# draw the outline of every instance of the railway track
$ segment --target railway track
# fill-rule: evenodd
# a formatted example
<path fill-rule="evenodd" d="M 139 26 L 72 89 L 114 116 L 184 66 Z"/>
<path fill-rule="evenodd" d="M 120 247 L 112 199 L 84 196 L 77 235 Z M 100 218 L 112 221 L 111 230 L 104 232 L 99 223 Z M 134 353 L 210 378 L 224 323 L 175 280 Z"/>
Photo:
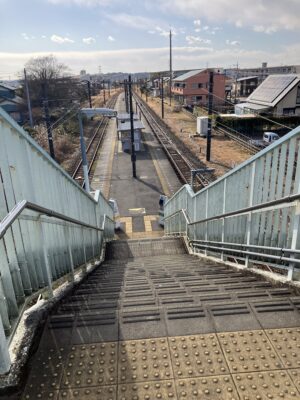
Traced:
<path fill-rule="evenodd" d="M 162 146 L 172 166 L 183 184 L 190 184 L 191 180 L 191 170 L 205 168 L 206 166 L 198 160 L 195 160 L 195 158 L 179 139 L 175 138 L 169 127 L 161 120 L 149 106 L 145 104 L 141 98 L 134 92 L 134 98 L 140 108 L 143 115 L 152 129 L 158 140 Z M 197 175 L 195 182 L 195 185 L 198 189 L 206 186 L 213 181 L 215 177 L 210 173 L 208 174 L 202 173 Z"/>
<path fill-rule="evenodd" d="M 236 142 L 241 146 L 247 150 L 249 151 L 249 153 L 253 155 L 260 151 L 261 149 L 257 146 L 251 143 L 250 139 L 247 136 L 240 133 L 236 131 L 230 131 L 221 127 L 218 126 L 213 129 L 223 134 Z"/>
<path fill-rule="evenodd" d="M 240 146 L 249 151 L 249 153 L 253 155 L 260 151 L 261 149 L 257 146 L 251 143 L 251 142 L 250 138 L 243 134 L 236 131 L 230 130 L 230 128 L 224 129 L 223 127 L 217 126 L 213 128 L 215 129 L 214 130 L 223 134 L 240 145 Z M 197 120 L 197 117 L 192 113 L 188 110 L 183 108 L 182 111 L 191 117 L 195 120 Z"/>
<path fill-rule="evenodd" d="M 88 164 L 88 170 L 89 176 L 91 176 L 93 165 L 97 155 L 99 149 L 102 143 L 106 130 L 108 123 L 108 118 L 101 118 L 97 127 L 96 128 L 94 133 L 88 144 L 86 149 Z M 77 181 L 83 188 L 84 186 L 84 180 L 83 171 L 82 160 L 81 158 L 76 166 L 72 175 L 73 179 Z M 117 99 L 119 94 L 114 94 L 108 101 L 106 105 L 107 108 L 114 108 Z"/>

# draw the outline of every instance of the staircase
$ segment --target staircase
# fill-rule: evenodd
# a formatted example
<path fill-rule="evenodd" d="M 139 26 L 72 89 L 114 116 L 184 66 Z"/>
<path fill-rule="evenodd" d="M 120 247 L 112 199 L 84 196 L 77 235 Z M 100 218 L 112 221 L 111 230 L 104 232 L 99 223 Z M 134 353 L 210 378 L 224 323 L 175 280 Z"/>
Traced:
<path fill-rule="evenodd" d="M 30 362 L 29 376 L 22 399 L 121 399 L 199 399 L 203 400 L 292 399 L 300 398 L 300 314 L 300 297 L 287 286 L 276 287 L 263 278 L 187 254 L 182 239 L 167 238 L 165 239 L 117 241 L 108 244 L 105 262 L 91 274 L 56 308 L 48 318 L 37 352 Z"/>

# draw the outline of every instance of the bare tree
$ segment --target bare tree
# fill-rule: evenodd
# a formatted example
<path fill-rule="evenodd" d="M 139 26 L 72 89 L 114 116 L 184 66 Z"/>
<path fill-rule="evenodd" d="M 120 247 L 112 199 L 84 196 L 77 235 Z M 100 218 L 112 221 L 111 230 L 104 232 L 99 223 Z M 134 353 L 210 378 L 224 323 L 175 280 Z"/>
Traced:
<path fill-rule="evenodd" d="M 26 63 L 25 67 L 30 78 L 32 80 L 38 81 L 42 83 L 48 83 L 52 81 L 61 77 L 69 71 L 69 69 L 64 63 L 59 63 L 55 56 L 49 55 L 50 56 L 32 58 Z"/>

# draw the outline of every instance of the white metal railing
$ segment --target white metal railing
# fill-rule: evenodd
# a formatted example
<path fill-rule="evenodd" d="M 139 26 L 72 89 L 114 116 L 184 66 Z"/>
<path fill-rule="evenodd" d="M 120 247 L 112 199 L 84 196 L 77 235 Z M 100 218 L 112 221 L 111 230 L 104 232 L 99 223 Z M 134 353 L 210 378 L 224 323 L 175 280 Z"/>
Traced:
<path fill-rule="evenodd" d="M 52 283 L 63 276 L 73 277 L 75 268 L 86 265 L 90 260 L 97 259 L 102 253 L 104 242 L 114 238 L 113 209 L 98 190 L 94 197 L 86 192 L 38 146 L 34 140 L 0 108 L 0 374 L 8 371 L 10 367 L 8 344 L 5 334 L 10 333 L 12 322 L 18 318 L 20 310 L 25 298 L 45 287 L 52 295 Z"/>
<path fill-rule="evenodd" d="M 258 264 L 272 265 L 286 272 L 288 279 L 293 279 L 295 271 L 300 269 L 300 159 L 300 126 L 282 138 L 257 154 L 199 192 L 193 193 L 189 185 L 183 186 L 166 204 L 164 208 L 165 222 L 165 231 L 167 235 L 182 235 L 187 236 L 191 246 L 195 252 L 201 252 L 205 255 L 220 255 L 222 259 L 233 259 L 251 266 Z M 190 219 L 188 224 L 186 218 Z"/>

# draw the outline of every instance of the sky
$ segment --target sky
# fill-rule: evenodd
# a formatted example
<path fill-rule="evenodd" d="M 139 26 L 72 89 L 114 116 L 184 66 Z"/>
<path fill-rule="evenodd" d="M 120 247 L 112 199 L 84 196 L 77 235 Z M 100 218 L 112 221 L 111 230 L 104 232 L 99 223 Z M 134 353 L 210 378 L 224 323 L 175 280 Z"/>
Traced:
<path fill-rule="evenodd" d="M 271 65 L 300 64 L 300 0 L 130 0 L 0 0 L 0 79 L 15 78 L 30 58 L 51 54 L 55 55 L 59 61 L 68 65 L 72 74 L 77 74 L 83 69 L 90 73 L 98 72 L 100 66 L 102 72 L 149 72 L 169 69 L 169 29 L 173 31 L 173 69 L 192 69 L 206 67 L 223 67 L 223 68 L 260 66 L 263 61 Z"/>

